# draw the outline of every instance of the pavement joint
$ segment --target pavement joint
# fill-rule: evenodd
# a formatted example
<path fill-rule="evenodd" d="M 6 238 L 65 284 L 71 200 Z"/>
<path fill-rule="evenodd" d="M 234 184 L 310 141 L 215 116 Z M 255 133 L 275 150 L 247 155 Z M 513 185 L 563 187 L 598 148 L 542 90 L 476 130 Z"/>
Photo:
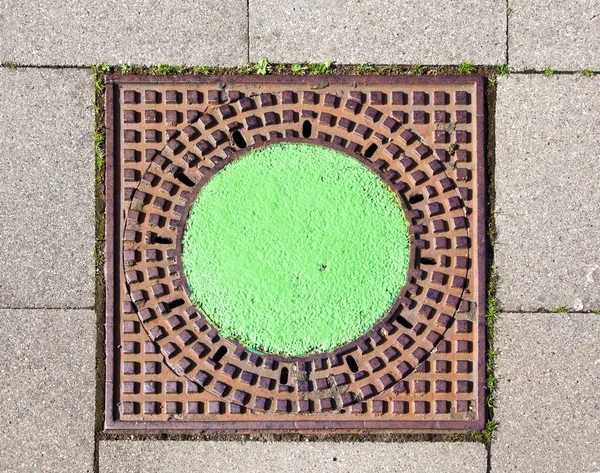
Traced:
<path fill-rule="evenodd" d="M 247 61 L 249 65 L 250 63 L 250 0 L 246 0 L 246 21 L 247 19 L 246 28 L 246 32 L 247 52 Z"/>
<path fill-rule="evenodd" d="M 93 310 L 96 308 L 93 306 L 74 306 L 66 307 L 62 306 L 58 307 L 49 307 L 27 306 L 8 306 L 0 305 L 0 310 L 41 310 L 50 311 L 73 310 Z"/>
<path fill-rule="evenodd" d="M 506 20 L 505 41 L 505 51 L 506 65 L 510 64 L 509 47 L 509 36 L 510 18 L 510 14 L 509 1 L 511 0 L 506 0 Z"/>

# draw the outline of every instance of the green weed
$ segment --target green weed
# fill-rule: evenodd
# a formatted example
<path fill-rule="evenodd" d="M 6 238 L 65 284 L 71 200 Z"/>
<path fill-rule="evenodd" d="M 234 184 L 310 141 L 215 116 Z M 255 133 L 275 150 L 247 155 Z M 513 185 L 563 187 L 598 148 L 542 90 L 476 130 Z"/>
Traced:
<path fill-rule="evenodd" d="M 266 75 L 270 73 L 272 69 L 272 68 L 270 64 L 266 58 L 264 58 L 254 65 L 254 69 L 257 74 L 262 75 Z"/>
<path fill-rule="evenodd" d="M 124 74 L 128 74 L 132 72 L 133 70 L 133 69 L 130 65 L 126 64 L 123 64 L 121 67 L 121 73 Z"/>
<path fill-rule="evenodd" d="M 104 84 L 104 80 L 103 75 L 99 74 L 95 74 L 94 77 L 95 86 L 97 90 L 101 92 L 103 91 L 105 86 Z"/>
<path fill-rule="evenodd" d="M 568 313 L 568 308 L 565 306 L 559 306 L 555 308 L 554 308 L 553 312 L 558 313 Z"/>
<path fill-rule="evenodd" d="M 151 71 L 159 75 L 172 75 L 185 73 L 188 69 L 184 66 L 176 66 L 164 64 L 159 64 L 151 68 Z"/>
<path fill-rule="evenodd" d="M 358 74 L 375 74 L 379 71 L 378 70 L 374 65 L 370 64 L 361 64 L 356 67 L 356 69 Z"/>
<path fill-rule="evenodd" d="M 107 65 L 103 64 L 99 64 L 92 66 L 92 70 L 94 73 L 94 80 L 95 86 L 97 91 L 103 92 L 105 87 L 104 80 L 104 75 L 111 72 L 111 67 Z"/>
<path fill-rule="evenodd" d="M 96 267 L 100 268 L 104 265 L 105 261 L 105 257 L 103 253 L 100 249 L 95 246 L 93 251 L 94 257 L 96 263 Z"/>
<path fill-rule="evenodd" d="M 100 63 L 93 67 L 93 68 L 95 71 L 103 74 L 107 74 L 111 72 L 111 66 L 104 64 L 103 64 Z"/>
<path fill-rule="evenodd" d="M 494 433 L 497 427 L 497 422 L 490 420 L 486 423 L 484 432 L 478 432 L 474 434 L 475 438 L 482 441 L 488 445 L 490 445 L 493 438 Z"/>
<path fill-rule="evenodd" d="M 593 70 L 589 69 L 584 69 L 582 72 L 582 74 L 586 77 L 593 77 L 595 74 Z"/>
<path fill-rule="evenodd" d="M 471 62 L 462 62 L 458 67 L 459 73 L 462 74 L 471 74 L 475 72 L 476 68 Z"/>
<path fill-rule="evenodd" d="M 309 73 L 312 75 L 325 75 L 332 74 L 334 71 L 333 61 L 327 61 L 323 63 L 316 63 L 307 65 Z"/>
<path fill-rule="evenodd" d="M 252 63 L 248 63 L 248 65 L 239 67 L 236 69 L 236 73 L 247 75 L 248 75 L 252 74 L 256 72 L 256 64 Z M 207 72 L 207 74 L 211 74 L 215 73 L 215 69 L 213 68 L 208 68 L 210 72 Z"/>
<path fill-rule="evenodd" d="M 488 284 L 487 297 L 486 324 L 488 331 L 493 328 L 500 310 L 499 303 L 496 297 L 497 281 L 497 273 L 494 265 L 491 270 Z"/>
<path fill-rule="evenodd" d="M 555 77 L 556 75 L 556 71 L 550 68 L 547 68 L 544 72 L 545 76 L 548 77 Z"/>
<path fill-rule="evenodd" d="M 104 151 L 105 137 L 103 133 L 99 131 L 96 131 L 93 137 L 94 141 L 94 145 L 96 160 L 96 166 L 101 169 L 104 164 Z"/>
<path fill-rule="evenodd" d="M 508 64 L 498 65 L 496 71 L 499 76 L 507 76 L 509 73 L 509 66 Z"/>
<path fill-rule="evenodd" d="M 194 74 L 202 75 L 219 74 L 224 74 L 225 68 L 217 66 L 213 67 L 207 66 L 197 66 L 192 69 Z M 249 65 L 238 69 L 240 73 L 249 74 L 253 72 L 253 66 Z"/>
<path fill-rule="evenodd" d="M 298 75 L 305 75 L 308 70 L 309 69 L 307 65 L 295 63 L 296 64 L 292 64 L 291 69 L 293 74 Z"/>
<path fill-rule="evenodd" d="M 496 359 L 498 355 L 498 351 L 497 350 L 493 348 L 489 348 L 487 353 L 486 356 L 486 369 L 488 373 L 492 373 L 495 368 L 496 363 Z"/>
<path fill-rule="evenodd" d="M 454 143 L 453 143 L 448 146 L 447 151 L 450 156 L 454 156 L 454 155 L 456 151 L 459 147 L 458 144 Z"/>
<path fill-rule="evenodd" d="M 495 228 L 490 227 L 489 229 L 488 227 L 488 236 L 489 240 L 492 245 L 496 245 L 495 244 L 497 240 L 497 233 L 495 229 Z"/>
<path fill-rule="evenodd" d="M 104 240 L 105 236 L 105 217 L 103 213 L 102 213 L 96 216 L 96 223 L 98 227 L 96 238 L 96 239 L 100 241 Z"/>
<path fill-rule="evenodd" d="M 424 74 L 426 70 L 426 66 L 420 65 L 413 65 L 411 71 L 413 75 L 420 75 Z"/>
<path fill-rule="evenodd" d="M 490 375 L 486 380 L 486 387 L 488 391 L 492 391 L 495 389 L 497 382 L 497 378 L 496 378 L 492 375 Z"/>
<path fill-rule="evenodd" d="M 198 66 L 193 69 L 194 74 L 205 75 L 207 75 L 211 73 L 211 68 L 207 66 Z"/>
<path fill-rule="evenodd" d="M 495 397 L 495 390 L 498 380 L 495 376 L 494 373 L 498 351 L 494 348 L 495 332 L 495 326 L 499 312 L 500 312 L 499 303 L 496 297 L 497 279 L 496 267 L 492 266 L 490 273 L 487 291 L 486 326 L 488 345 L 488 349 L 486 355 L 486 371 L 487 375 L 486 382 L 486 390 L 487 392 L 485 401 L 491 416 L 494 405 Z M 482 439 L 487 443 L 492 440 L 487 432 Z"/>
<path fill-rule="evenodd" d="M 275 74 L 283 74 L 288 73 L 290 69 L 289 65 L 285 64 L 273 64 L 272 67 L 272 72 Z"/>

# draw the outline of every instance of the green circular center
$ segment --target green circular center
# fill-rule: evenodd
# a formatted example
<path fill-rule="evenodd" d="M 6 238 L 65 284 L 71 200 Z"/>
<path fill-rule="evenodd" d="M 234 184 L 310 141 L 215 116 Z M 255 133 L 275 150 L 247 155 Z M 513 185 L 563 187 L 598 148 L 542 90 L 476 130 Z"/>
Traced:
<path fill-rule="evenodd" d="M 312 145 L 283 143 L 252 150 L 216 174 L 200 192 L 190 212 L 183 241 L 183 264 L 193 300 L 224 337 L 236 339 L 251 350 L 288 356 L 302 356 L 310 353 L 330 351 L 359 337 L 387 313 L 405 282 L 409 258 L 409 240 L 406 221 L 397 197 L 378 176 L 354 158 L 332 149 Z"/>

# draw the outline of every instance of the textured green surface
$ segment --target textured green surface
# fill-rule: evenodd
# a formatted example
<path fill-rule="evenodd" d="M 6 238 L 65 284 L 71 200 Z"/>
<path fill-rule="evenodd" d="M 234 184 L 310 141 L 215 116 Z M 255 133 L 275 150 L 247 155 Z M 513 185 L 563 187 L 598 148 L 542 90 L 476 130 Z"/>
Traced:
<path fill-rule="evenodd" d="M 184 237 L 183 263 L 193 299 L 224 337 L 236 339 L 248 348 L 268 353 L 295 356 L 332 350 L 362 335 L 388 311 L 405 282 L 409 256 L 407 225 L 398 200 L 381 179 L 355 159 L 332 149 L 304 144 L 275 144 L 248 153 L 219 172 L 201 191 L 190 212 Z"/>

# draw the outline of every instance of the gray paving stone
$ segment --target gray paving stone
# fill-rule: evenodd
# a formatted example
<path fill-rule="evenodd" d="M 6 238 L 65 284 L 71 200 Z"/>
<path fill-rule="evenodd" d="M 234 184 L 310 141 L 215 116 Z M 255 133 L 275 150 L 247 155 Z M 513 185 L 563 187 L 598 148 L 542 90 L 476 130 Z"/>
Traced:
<path fill-rule="evenodd" d="M 597 248 L 600 237 L 600 117 L 600 77 L 589 78 L 571 75 L 548 78 L 542 75 L 513 75 L 500 79 L 498 86 L 496 125 L 496 207 L 497 242 L 495 250 L 495 260 L 499 276 L 498 295 L 502 308 L 507 311 L 534 311 L 540 308 L 550 309 L 565 306 L 576 311 L 600 309 L 600 253 Z"/>
<path fill-rule="evenodd" d="M 0 168 L 3 172 L 0 187 L 0 218 L 4 224 L 0 228 L 2 270 L 0 274 L 0 307 L 20 308 L 25 307 L 91 307 L 94 303 L 94 263 L 93 252 L 95 224 L 94 213 L 94 153 L 93 148 L 94 114 L 93 110 L 94 86 L 91 73 L 83 70 L 21 69 L 13 70 L 0 67 Z"/>
<path fill-rule="evenodd" d="M 91 65 L 96 63 L 145 65 L 162 63 L 190 65 L 198 64 L 231 66 L 242 65 L 247 62 L 247 0 L 171 0 L 167 2 L 135 0 L 125 2 L 114 0 L 89 2 L 76 0 L 64 0 L 57 2 L 50 0 L 7 0 L 0 3 L 0 62 L 12 61 L 24 65 Z"/>
<path fill-rule="evenodd" d="M 89 310 L 2 310 L 0 314 L 0 420 L 0 472 L 93 472 L 94 450 L 95 346 L 95 313 Z"/>
<path fill-rule="evenodd" d="M 355 63 L 440 64 L 457 64 L 467 60 L 479 64 L 497 64 L 505 62 L 506 37 L 506 4 L 492 0 L 452 0 L 441 3 L 406 0 L 399 2 L 381 2 L 374 0 L 333 0 L 325 2 L 316 2 L 308 0 L 286 0 L 275 2 L 264 0 L 250 0 L 250 58 L 255 62 L 264 57 L 276 62 L 319 62 L 334 60 L 341 64 Z"/>
<path fill-rule="evenodd" d="M 266 473 L 270 472 L 309 473 L 347 472 L 358 473 L 364 472 L 441 473 L 471 472 L 482 473 L 486 471 L 486 450 L 482 444 L 470 443 L 392 443 L 320 442 L 233 442 L 229 441 L 213 442 L 176 441 L 102 441 L 100 445 L 100 473 L 161 473 L 167 471 L 174 473 L 194 471 L 210 471 L 222 473 L 257 471 Z"/>
<path fill-rule="evenodd" d="M 491 451 L 491 472 L 496 473 L 594 473 L 600 471 L 600 451 L 597 446 L 600 435 L 600 343 L 600 316 L 593 314 L 545 314 L 500 314 L 497 329 L 497 347 L 499 351 L 496 373 L 499 379 L 495 416 L 499 426 Z"/>
<path fill-rule="evenodd" d="M 566 71 L 579 71 L 586 68 L 600 70 L 600 4 L 595 0 L 571 0 L 567 1 L 553 0 L 508 0 L 510 9 L 508 34 L 509 40 L 509 60 L 511 68 L 515 70 L 543 70 L 547 68 Z"/>

